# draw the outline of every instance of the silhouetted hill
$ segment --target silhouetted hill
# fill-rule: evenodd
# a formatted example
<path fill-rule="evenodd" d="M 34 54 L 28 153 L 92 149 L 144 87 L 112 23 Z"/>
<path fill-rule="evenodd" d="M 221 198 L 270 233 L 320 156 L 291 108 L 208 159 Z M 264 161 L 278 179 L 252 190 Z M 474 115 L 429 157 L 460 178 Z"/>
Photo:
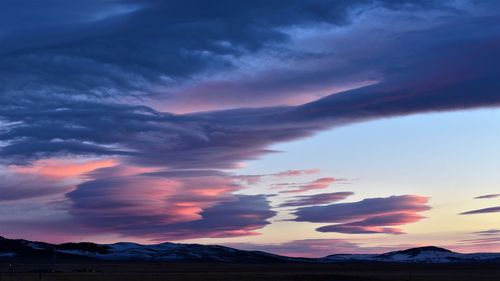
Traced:
<path fill-rule="evenodd" d="M 144 245 L 126 242 L 122 242 L 111 244 L 97 244 L 89 242 L 73 243 L 66 243 L 58 245 L 41 242 L 37 242 L 19 239 L 7 239 L 0 236 L 0 260 L 18 261 L 27 260 L 97 260 L 120 261 L 144 261 L 167 262 L 211 262 L 244 263 L 302 262 L 317 263 L 362 262 L 422 263 L 488 262 L 500 262 L 500 254 L 488 253 L 461 254 L 446 249 L 432 246 L 416 248 L 379 254 L 338 254 L 316 259 L 296 258 L 288 257 L 257 251 L 245 251 L 223 246 L 213 245 L 188 244 L 176 243 L 164 243 L 152 245 Z"/>

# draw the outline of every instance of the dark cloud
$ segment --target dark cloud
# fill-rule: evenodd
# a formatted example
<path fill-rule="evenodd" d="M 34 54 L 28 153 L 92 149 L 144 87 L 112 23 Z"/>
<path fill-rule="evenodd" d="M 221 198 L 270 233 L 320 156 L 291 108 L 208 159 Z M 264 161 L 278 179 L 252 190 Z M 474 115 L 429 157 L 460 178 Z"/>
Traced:
<path fill-rule="evenodd" d="M 291 40 L 290 29 L 307 28 L 325 24 L 335 27 L 349 24 L 354 10 L 356 14 L 379 7 L 391 9 L 440 8 L 443 4 L 424 4 L 419 1 L 358 0 L 346 2 L 330 1 L 239 1 L 235 4 L 228 1 L 189 1 L 181 3 L 174 1 L 144 0 L 136 1 L 121 0 L 105 1 L 89 0 L 84 4 L 58 0 L 50 0 L 41 5 L 36 1 L 30 0 L 15 1 L 2 1 L 0 32 L 0 91 L 17 92 L 35 92 L 39 95 L 55 94 L 106 98 L 112 100 L 125 96 L 161 96 L 174 106 L 169 108 L 179 107 L 178 99 L 183 99 L 189 93 L 175 94 L 175 88 L 191 84 L 217 75 L 220 71 L 232 71 L 241 67 L 237 60 L 245 56 L 251 56 L 263 51 L 282 50 L 284 44 Z M 187 101 L 192 104 L 197 99 L 209 101 L 215 97 L 200 95 Z M 262 80 L 253 83 L 269 89 L 273 83 L 272 78 L 267 87 Z M 241 83 L 236 83 L 235 92 L 242 92 Z M 256 99 L 256 86 L 248 94 Z M 226 100 L 235 96 L 225 90 Z M 230 85 L 224 85 L 223 89 L 230 89 Z M 224 99 L 219 99 L 220 106 L 224 103 Z M 304 56 L 293 52 L 292 56 Z M 293 80 L 280 82 L 290 84 Z M 289 89 L 281 86 L 282 92 Z M 243 105 L 233 100 L 232 104 Z"/>
<path fill-rule="evenodd" d="M 402 15 L 386 9 L 372 8 L 368 16 L 362 14 L 359 22 L 354 18 L 353 23 L 337 32 L 338 27 L 324 28 L 311 33 L 298 31 L 292 32 L 293 42 L 272 50 L 240 64 L 267 63 L 266 67 L 246 67 L 194 83 L 178 87 L 171 91 L 175 99 L 163 104 L 163 108 L 180 112 L 240 107 L 260 107 L 264 105 L 294 105 L 306 103 L 336 92 L 389 80 L 407 83 L 408 73 L 412 77 L 428 74 L 429 65 L 448 65 L 456 59 L 446 59 L 452 56 L 464 57 L 449 51 L 463 52 L 470 42 L 498 37 L 497 31 L 482 28 L 479 36 L 478 26 L 488 25 L 487 21 L 495 21 L 495 19 L 468 17 L 464 19 L 464 13 L 475 13 L 477 7 L 461 7 L 460 13 L 455 9 L 441 9 L 441 18 L 433 14 L 432 9 L 416 16 L 412 11 Z M 393 17 L 398 25 L 380 19 L 388 16 Z M 436 66 L 434 76 L 441 71 L 450 72 L 450 69 L 440 69 Z M 466 65 L 456 60 L 457 66 L 462 68 Z M 448 60 L 435 64 L 434 61 L 442 59 Z M 441 21 L 445 16 L 450 22 Z"/>
<path fill-rule="evenodd" d="M 500 206 L 496 207 L 492 207 L 475 210 L 459 213 L 462 215 L 480 214 L 492 213 L 496 213 L 500 212 Z"/>
<path fill-rule="evenodd" d="M 5 106 L 0 110 L 0 118 L 7 124 L 0 133 L 0 140 L 5 142 L 0 152 L 3 161 L 20 161 L 24 158 L 47 157 L 67 154 L 130 155 L 133 162 L 149 165 L 167 165 L 175 168 L 204 169 L 208 165 L 215 168 L 231 168 L 241 161 L 253 159 L 264 153 L 271 152 L 265 148 L 274 143 L 305 137 L 323 129 L 363 120 L 430 111 L 453 110 L 496 105 L 500 104 L 499 86 L 496 82 L 497 70 L 489 67 L 490 63 L 485 61 L 488 53 L 488 62 L 497 55 L 496 49 L 482 43 L 473 50 L 479 54 L 468 66 L 466 75 L 455 75 L 442 79 L 446 73 L 402 84 L 389 81 L 380 84 L 338 94 L 301 106 L 252 109 L 242 109 L 184 115 L 174 115 L 158 112 L 146 107 L 57 98 L 48 99 L 27 94 L 21 99 L 5 96 L 0 99 Z M 468 59 L 460 58 L 464 63 Z"/>
<path fill-rule="evenodd" d="M 423 218 L 419 213 L 431 209 L 427 204 L 428 198 L 414 195 L 403 195 L 380 198 L 371 198 L 356 202 L 346 203 L 341 203 L 319 206 L 303 207 L 298 209 L 293 213 L 297 217 L 292 221 L 302 221 L 320 223 L 337 223 L 335 224 L 317 228 L 317 231 L 324 232 L 334 232 L 358 234 L 369 233 L 378 233 L 401 234 L 402 230 L 392 226 L 399 226 L 418 221 Z"/>
<path fill-rule="evenodd" d="M 129 105 L 124 101 L 116 102 L 80 98 L 71 94 L 71 90 L 67 88 L 62 92 L 44 86 L 38 87 L 43 93 L 26 89 L 20 92 L 5 88 L 1 97 L 0 119 L 3 125 L 0 131 L 0 156 L 4 162 L 23 162 L 32 159 L 65 155 L 125 155 L 130 162 L 143 165 L 159 165 L 179 169 L 234 168 L 239 162 L 255 158 L 271 151 L 266 148 L 273 144 L 309 136 L 324 129 L 364 120 L 423 112 L 497 106 L 500 102 L 498 78 L 500 74 L 493 62 L 500 55 L 498 45 L 498 30 L 493 28 L 496 19 L 488 17 L 479 18 L 472 17 L 455 24 L 444 24 L 440 27 L 409 34 L 408 45 L 428 44 L 412 56 L 404 54 L 400 56 L 388 55 L 387 60 L 398 60 L 398 65 L 374 60 L 358 66 L 389 65 L 383 81 L 376 85 L 332 95 L 304 105 L 230 110 L 182 115 L 175 115 L 156 111 L 148 107 Z M 163 8 L 153 9 L 157 4 L 143 2 L 148 8 L 135 12 L 131 22 L 145 20 L 138 26 L 146 25 L 150 17 L 135 15 L 152 13 L 157 15 Z M 295 22 L 284 12 L 286 16 L 272 15 L 279 18 L 268 22 Z M 58 76 L 57 81 L 67 80 L 85 84 L 77 77 L 67 79 Z M 180 15 L 203 17 L 189 9 Z M 10 81 L 25 81 L 24 79 L 1 76 Z M 5 55 L 9 60 L 20 62 L 18 58 Z M 50 66 L 43 64 L 42 71 L 47 73 Z M 11 75 L 16 72 L 11 69 L 1 67 Z M 322 13 L 330 9 L 319 8 L 313 10 Z M 126 52 L 127 58 L 136 54 L 130 50 Z M 103 39 L 121 42 L 112 37 Z M 315 18 L 306 13 L 303 18 Z M 151 16 L 153 21 L 161 18 Z M 109 77 L 100 73 L 98 77 Z M 23 69 L 30 69 L 23 63 Z"/>
<path fill-rule="evenodd" d="M 185 2 L 144 0 L 140 1 L 89 1 L 84 4 L 58 0 L 50 0 L 41 5 L 36 1 L 9 1 L 3 1 L 0 16 L 2 20 L 0 37 L 4 43 L 0 48 L 1 83 L 6 90 L 57 91 L 79 95 L 102 96 L 146 94 L 161 91 L 157 87 L 175 85 L 184 80 L 205 72 L 209 73 L 232 66 L 232 59 L 248 53 L 253 53 L 267 46 L 288 40 L 288 35 L 282 30 L 291 26 L 303 26 L 322 23 L 343 24 L 347 22 L 351 8 L 377 2 L 364 0 L 348 2 L 308 1 L 246 1 L 235 3 L 224 1 L 189 1 Z"/>
<path fill-rule="evenodd" d="M 235 195 L 235 200 L 227 201 L 203 210 L 200 215 L 202 219 L 193 221 L 175 224 L 158 229 L 164 236 L 164 238 L 179 240 L 191 238 L 206 237 L 216 238 L 255 235 L 260 234 L 255 231 L 270 223 L 266 220 L 277 214 L 272 211 L 266 197 L 262 195 Z"/>
<path fill-rule="evenodd" d="M 311 195 L 301 196 L 296 196 L 290 199 L 279 205 L 279 207 L 295 207 L 311 205 L 316 205 L 327 204 L 343 200 L 350 196 L 354 194 L 353 192 L 336 192 L 332 193 L 324 193 Z"/>
<path fill-rule="evenodd" d="M 317 228 L 317 231 L 322 232 L 333 232 L 353 234 L 371 234 L 375 233 L 398 234 L 405 234 L 400 228 L 386 227 L 383 226 L 399 226 L 415 222 L 421 220 L 424 216 L 412 213 L 395 213 L 393 214 L 386 214 L 377 216 L 369 217 L 365 219 L 348 223 L 344 223 L 335 225 L 330 225 Z"/>
<path fill-rule="evenodd" d="M 489 195 L 484 195 L 473 198 L 475 199 L 490 199 L 500 197 L 500 194 L 487 194 Z"/>

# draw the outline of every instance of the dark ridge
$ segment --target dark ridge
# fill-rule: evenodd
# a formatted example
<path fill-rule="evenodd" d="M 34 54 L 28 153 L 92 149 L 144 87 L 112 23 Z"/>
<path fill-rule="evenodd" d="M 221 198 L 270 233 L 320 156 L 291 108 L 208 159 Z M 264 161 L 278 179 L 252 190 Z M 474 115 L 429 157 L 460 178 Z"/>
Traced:
<path fill-rule="evenodd" d="M 397 254 L 403 254 L 407 255 L 411 257 L 414 257 L 423 252 L 430 252 L 428 251 L 436 252 L 451 253 L 455 253 L 452 251 L 447 249 L 434 246 L 424 246 L 426 247 L 421 247 L 406 249 L 408 250 L 395 251 L 382 254 L 376 257 L 385 257 Z"/>
<path fill-rule="evenodd" d="M 109 253 L 109 247 L 104 245 L 101 245 L 89 242 L 82 242 L 78 243 L 66 243 L 55 246 L 57 250 L 69 250 L 82 251 L 92 253 L 105 254 Z"/>
<path fill-rule="evenodd" d="M 418 257 L 419 254 L 428 252 L 453 253 L 457 255 L 449 255 L 441 261 L 435 261 L 438 263 L 445 262 L 496 262 L 500 261 L 500 254 L 489 254 L 492 256 L 474 256 L 474 254 L 459 254 L 443 248 L 432 246 L 413 248 L 405 250 L 390 252 L 378 255 L 351 255 L 347 254 L 339 260 L 328 260 L 340 255 L 331 255 L 324 258 L 298 258 L 282 256 L 260 251 L 247 251 L 216 245 L 165 243 L 154 245 L 143 245 L 132 243 L 134 247 L 116 251 L 115 244 L 109 245 L 102 245 L 90 242 L 72 243 L 66 243 L 58 245 L 40 242 L 35 242 L 19 239 L 8 239 L 0 236 L 0 253 L 7 254 L 0 257 L 0 261 L 18 262 L 22 261 L 45 262 L 54 260 L 63 261 L 132 261 L 155 262 L 197 263 L 204 262 L 227 263 L 323 263 L 367 263 L 384 262 L 391 259 L 394 255 L 404 255 L 408 257 L 407 261 L 411 262 L 413 257 Z"/>

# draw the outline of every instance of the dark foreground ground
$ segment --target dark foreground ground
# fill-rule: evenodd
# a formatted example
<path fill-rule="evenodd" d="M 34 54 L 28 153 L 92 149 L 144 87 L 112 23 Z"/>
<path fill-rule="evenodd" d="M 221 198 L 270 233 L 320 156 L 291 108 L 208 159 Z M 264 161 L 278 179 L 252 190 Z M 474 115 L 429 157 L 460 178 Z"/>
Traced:
<path fill-rule="evenodd" d="M 227 280 L 246 281 L 262 280 L 277 281 L 285 280 L 306 281 L 310 280 L 347 281 L 378 280 L 445 281 L 449 280 L 458 281 L 500 281 L 500 264 L 450 264 L 446 265 L 404 264 L 266 264 L 197 264 L 145 263 L 87 263 L 42 264 L 32 263 L 12 264 L 4 263 L 0 264 L 0 281 L 38 281 L 42 280 L 51 281 L 76 280 L 129 281 L 135 280 L 148 281 L 164 280 L 181 281 L 201 280 L 206 281 L 223 281 Z"/>

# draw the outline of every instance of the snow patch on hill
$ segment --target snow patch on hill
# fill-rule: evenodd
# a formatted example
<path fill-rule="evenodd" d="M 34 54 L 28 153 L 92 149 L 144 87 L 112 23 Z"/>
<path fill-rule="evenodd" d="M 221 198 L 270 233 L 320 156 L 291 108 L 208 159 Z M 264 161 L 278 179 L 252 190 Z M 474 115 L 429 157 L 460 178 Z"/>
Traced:
<path fill-rule="evenodd" d="M 458 253 L 446 249 L 430 246 L 432 247 L 424 247 L 392 252 L 376 255 L 377 254 L 365 255 L 361 254 L 345 255 L 333 255 L 322 258 L 326 262 L 383 262 L 406 263 L 446 263 L 467 262 L 490 261 L 500 261 L 500 254 L 490 253 L 464 254 Z"/>

